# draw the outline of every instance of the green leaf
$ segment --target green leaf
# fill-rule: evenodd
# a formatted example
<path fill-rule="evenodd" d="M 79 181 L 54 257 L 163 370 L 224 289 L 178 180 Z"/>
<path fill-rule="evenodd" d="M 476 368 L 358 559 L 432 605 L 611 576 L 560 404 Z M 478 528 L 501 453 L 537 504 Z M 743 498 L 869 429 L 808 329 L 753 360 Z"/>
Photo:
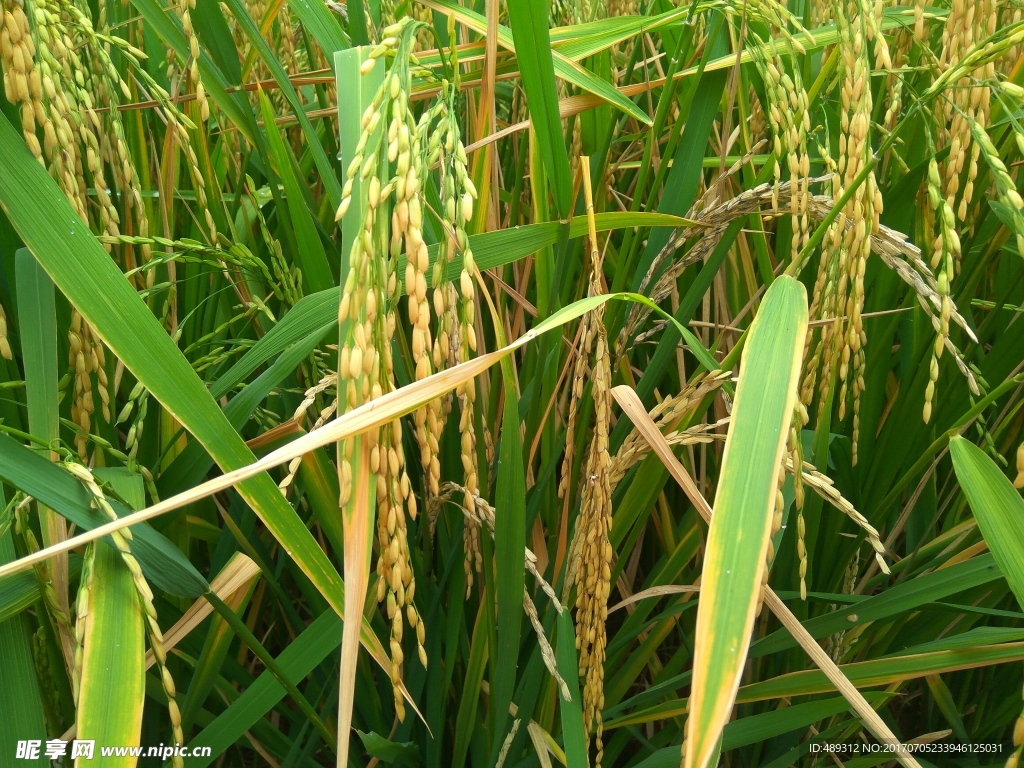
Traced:
<path fill-rule="evenodd" d="M 742 718 L 727 724 L 723 732 L 722 751 L 751 744 L 765 742 L 777 736 L 798 730 L 803 731 L 811 725 L 849 710 L 850 706 L 848 701 L 842 697 L 832 698 L 788 706 L 781 706 L 776 710 Z M 890 699 L 893 694 L 879 693 L 870 693 L 866 697 L 872 704 Z"/>
<path fill-rule="evenodd" d="M 355 730 L 369 755 L 388 765 L 401 765 L 414 766 L 420 763 L 418 748 L 416 744 L 411 742 L 395 743 L 373 732 L 365 733 L 357 729 Z"/>
<path fill-rule="evenodd" d="M 370 470 L 369 445 L 363 436 L 357 435 L 348 441 L 338 441 L 336 453 L 339 473 L 347 470 L 351 479 L 351 487 L 341 511 L 343 539 L 343 569 L 348 588 L 346 595 L 346 611 L 348 615 L 362 612 L 368 590 L 374 539 L 377 493 L 375 476 Z M 355 98 L 346 100 L 345 107 L 339 106 L 340 145 L 345 156 L 355 157 L 357 142 L 370 138 L 362 131 L 361 116 L 372 100 L 383 78 L 383 67 L 377 67 L 364 79 L 361 70 L 362 63 L 369 57 L 369 52 L 363 47 L 336 55 L 339 94 L 344 85 L 355 84 L 352 94 Z M 343 629 L 338 698 L 338 765 L 347 763 L 355 704 L 359 641 L 354 623 L 347 623 Z M 353 194 L 357 196 L 343 219 L 343 249 L 340 273 L 346 281 L 352 274 L 348 258 L 353 240 L 361 230 L 366 213 L 361 180 L 357 188 L 353 180 Z M 349 341 L 359 318 L 351 317 L 338 326 L 339 350 Z M 342 401 L 344 407 L 355 408 L 364 403 L 363 394 Z"/>
<path fill-rule="evenodd" d="M 586 58 L 637 35 L 651 33 L 670 25 L 682 25 L 690 14 L 705 12 L 712 3 L 699 3 L 695 9 L 689 2 L 680 7 L 652 16 L 639 15 L 610 17 L 576 25 L 560 27 L 550 31 L 551 41 L 557 51 L 571 60 L 576 61 Z"/>
<path fill-rule="evenodd" d="M 1000 577 L 992 557 L 986 554 L 974 557 L 962 563 L 921 575 L 899 583 L 878 594 L 827 614 L 814 617 L 803 623 L 806 630 L 815 638 L 820 638 L 873 621 L 878 621 L 907 612 L 919 610 L 921 606 L 992 581 Z M 796 641 L 783 629 L 755 642 L 750 648 L 750 658 L 757 658 L 796 646 Z"/>
<path fill-rule="evenodd" d="M 955 472 L 993 557 L 1004 575 L 1020 606 L 1024 609 L 1024 500 L 996 464 L 979 448 L 962 437 L 953 437 L 949 446 Z"/>
<path fill-rule="evenodd" d="M 337 53 L 334 57 L 338 93 L 346 93 L 346 98 L 339 100 L 338 111 L 341 158 L 340 167 L 346 170 L 355 156 L 358 143 L 363 133 L 361 122 L 364 111 L 371 103 L 384 78 L 384 66 L 376 66 L 364 75 L 361 71 L 362 64 L 369 57 L 369 50 L 366 46 Z M 362 191 L 364 183 L 359 173 L 352 180 L 352 201 L 342 221 L 341 278 L 343 283 L 348 273 L 348 261 L 353 242 L 362 230 L 365 213 L 365 196 Z M 333 303 L 336 315 L 339 298 L 335 298 Z M 369 143 L 371 135 L 365 139 Z"/>
<path fill-rule="evenodd" d="M 96 547 L 89 579 L 80 693 L 76 718 L 78 739 L 95 740 L 97 746 L 132 746 L 140 744 L 145 686 L 145 656 L 143 614 L 132 575 L 113 547 Z M 104 766 L 134 766 L 138 758 L 128 756 L 103 757 Z"/>
<path fill-rule="evenodd" d="M 25 393 L 28 415 L 29 433 L 51 445 L 59 438 L 59 414 L 56 307 L 53 283 L 26 248 L 18 249 L 15 257 L 18 295 L 19 324 L 26 389 Z M 42 546 L 50 546 L 67 539 L 67 527 L 63 518 L 41 503 L 37 503 Z M 69 587 L 67 574 L 68 558 L 62 552 L 51 560 L 53 587 L 62 610 L 68 610 L 67 598 Z M 70 659 L 74 652 L 73 640 L 66 626 L 57 626 L 65 658 Z M 39 447 L 38 452 L 47 459 L 54 458 L 49 449 Z"/>
<path fill-rule="evenodd" d="M 795 402 L 808 320 L 806 292 L 802 284 L 783 275 L 769 289 L 750 330 L 743 357 L 704 558 L 695 634 L 691 712 L 687 722 L 686 768 L 705 768 L 714 752 L 722 730 L 730 716 L 746 658 L 760 591 L 782 457 Z"/>
<path fill-rule="evenodd" d="M 509 23 L 516 50 L 524 90 L 526 95 L 530 118 L 540 144 L 540 150 L 550 183 L 556 209 L 563 218 L 568 216 L 571 204 L 572 182 L 568 156 L 560 116 L 548 28 L 549 9 L 546 0 L 514 0 L 507 5 Z"/>
<path fill-rule="evenodd" d="M 1011 663 L 1024 659 L 1024 643 L 1003 644 L 912 654 L 842 665 L 838 668 L 858 688 L 877 687 L 938 674 L 997 664 Z M 737 705 L 789 697 L 832 693 L 835 689 L 822 671 L 815 669 L 790 673 L 741 687 L 736 698 Z M 677 699 L 638 711 L 606 723 L 606 730 L 658 721 L 686 715 L 688 711 L 688 700 Z"/>
<path fill-rule="evenodd" d="M 499 743 L 504 737 L 504 728 L 515 685 L 518 664 L 525 572 L 523 567 L 526 539 L 526 494 L 516 375 L 512 356 L 505 356 L 501 362 L 504 397 L 504 404 L 498 454 L 496 494 L 494 542 L 496 555 L 497 651 L 496 679 L 493 683 L 495 725 Z"/>
<path fill-rule="evenodd" d="M 48 442 L 58 438 L 59 426 L 58 397 L 57 326 L 53 283 L 27 249 L 19 249 L 16 255 L 16 264 L 20 334 L 26 383 L 26 394 L 29 428 L 35 437 Z"/>
<path fill-rule="evenodd" d="M 210 386 L 211 395 L 216 398 L 223 397 L 259 367 L 294 344 L 317 334 L 317 340 L 321 342 L 336 325 L 337 305 L 341 289 L 334 288 L 326 291 L 305 296 L 275 325 L 237 360 L 234 365 Z"/>
<path fill-rule="evenodd" d="M 848 711 L 850 705 L 842 696 L 793 705 L 739 719 L 727 724 L 723 730 L 722 751 L 757 743 L 761 743 L 794 731 L 805 731 L 809 726 Z M 677 745 L 659 750 L 639 764 L 636 768 L 677 768 L 680 761 L 680 747 Z M 866 698 L 873 703 L 891 698 L 891 694 L 869 693 Z"/>
<path fill-rule="evenodd" d="M 557 618 L 557 643 L 556 652 L 559 673 L 565 681 L 572 698 L 569 702 L 561 699 L 559 703 L 567 768 L 586 768 L 589 764 L 586 746 L 587 745 L 582 712 L 582 699 L 579 684 L 579 670 L 577 658 L 575 633 L 571 613 L 567 608 Z"/>
<path fill-rule="evenodd" d="M 137 511 L 145 507 L 145 493 L 142 475 L 123 467 L 111 467 L 109 468 L 97 468 L 92 471 L 96 478 L 109 485 L 120 498 L 124 500 L 132 511 Z"/>
<path fill-rule="evenodd" d="M 478 269 L 484 270 L 510 263 L 533 253 L 541 248 L 559 243 L 565 222 L 543 222 L 468 236 Z M 601 232 L 615 229 L 635 227 L 673 227 L 687 226 L 690 221 L 681 217 L 662 213 L 636 212 L 613 212 L 596 214 L 594 218 L 596 231 Z M 578 238 L 586 234 L 588 225 L 586 217 L 576 216 L 568 224 L 568 239 Z M 457 281 L 462 268 L 462 254 L 458 254 L 448 263 L 446 280 Z M 436 260 L 439 246 L 434 244 L 429 251 L 431 265 Z M 405 259 L 404 255 L 399 259 L 397 270 L 404 270 Z"/>
<path fill-rule="evenodd" d="M 43 708 L 35 673 L 35 666 L 26 625 L 26 618 L 20 615 L 13 615 L 0 620 L 0 753 L 4 760 L 21 765 L 49 768 L 50 764 L 40 747 L 38 758 L 33 760 L 16 760 L 18 741 L 46 739 L 46 729 Z M 12 562 L 16 557 L 10 531 L 0 536 L 0 565 Z M 24 574 L 32 583 L 35 598 L 39 596 L 38 583 L 34 573 Z M 3 590 L 7 589 L 8 583 L 5 579 Z M 3 495 L 0 491 L 0 502 Z"/>
<path fill-rule="evenodd" d="M 290 0 L 287 4 L 287 10 L 295 14 L 306 31 L 310 33 L 319 45 L 328 62 L 334 62 L 334 53 L 348 48 L 351 44 L 336 17 L 332 13 L 327 4 L 313 0 Z"/>
<path fill-rule="evenodd" d="M 839 668 L 849 680 L 859 688 L 884 686 L 896 682 L 982 666 L 1014 662 L 1024 658 L 1024 643 L 1005 644 L 914 654 L 843 665 Z M 821 670 L 806 670 L 741 687 L 737 702 L 746 702 L 767 700 L 788 696 L 826 693 L 834 689 Z"/>
<path fill-rule="evenodd" d="M 22 572 L 4 579 L 0 580 L 0 623 L 20 613 L 35 603 L 41 596 L 38 579 L 34 572 Z"/>
<path fill-rule="evenodd" d="M 267 95 L 261 88 L 258 93 L 264 125 L 268 127 L 267 134 L 271 157 L 283 185 L 290 223 L 294 231 L 297 246 L 296 261 L 301 270 L 308 290 L 313 292 L 327 290 L 335 285 L 324 247 L 317 230 L 313 215 L 307 205 L 300 181 L 296 173 L 294 160 L 290 148 L 285 143 L 280 132 L 273 129 L 276 117 Z"/>

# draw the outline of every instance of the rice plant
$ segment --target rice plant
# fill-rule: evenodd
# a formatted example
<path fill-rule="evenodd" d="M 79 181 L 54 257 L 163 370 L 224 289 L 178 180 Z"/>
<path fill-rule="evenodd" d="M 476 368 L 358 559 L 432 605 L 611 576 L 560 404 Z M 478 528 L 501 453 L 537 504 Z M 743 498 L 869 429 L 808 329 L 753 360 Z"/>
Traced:
<path fill-rule="evenodd" d="M 894 3 L 881 0 L 406 1 L 0 0 L 0 688 L 0 766 L 472 766 L 477 767 L 1018 766 L 1024 752 L 1024 348 L 1018 323 L 1024 310 L 1024 6 L 1017 0 Z"/>

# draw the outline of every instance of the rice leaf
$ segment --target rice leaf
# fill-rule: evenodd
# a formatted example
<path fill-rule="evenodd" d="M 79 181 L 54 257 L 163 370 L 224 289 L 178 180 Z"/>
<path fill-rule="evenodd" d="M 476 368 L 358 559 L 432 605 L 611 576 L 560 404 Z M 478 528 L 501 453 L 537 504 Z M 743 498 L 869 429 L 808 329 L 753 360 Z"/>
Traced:
<path fill-rule="evenodd" d="M 1017 599 L 1017 604 L 1024 608 L 1024 500 L 996 464 L 979 448 L 963 438 L 957 437 L 950 440 L 950 452 L 957 477 L 994 559 Z"/>
<path fill-rule="evenodd" d="M 687 726 L 687 747 L 684 763 L 687 768 L 705 768 L 732 709 L 746 657 L 759 594 L 782 455 L 793 410 L 807 323 L 807 305 L 804 287 L 796 281 L 782 277 L 771 286 L 752 325 L 743 358 L 703 565 L 694 654 L 692 709 Z"/>
<path fill-rule="evenodd" d="M 267 130 L 267 137 L 272 159 L 283 186 L 290 224 L 294 229 L 297 247 L 296 260 L 302 272 L 305 284 L 310 292 L 327 290 L 336 284 L 330 269 L 324 247 L 316 228 L 315 218 L 308 207 L 295 168 L 295 163 L 290 149 L 276 130 Z M 265 126 L 274 125 L 274 112 L 266 93 L 260 89 L 258 96 Z"/>
<path fill-rule="evenodd" d="M 143 614 L 132 576 L 116 550 L 111 547 L 96 547 L 91 576 L 89 580 L 80 694 L 76 721 L 78 738 L 95 741 L 98 746 L 135 746 L 141 743 L 143 705 L 145 697 L 145 660 Z M 126 755 L 104 757 L 103 762 L 112 766 L 133 766 L 138 758 Z"/>
<path fill-rule="evenodd" d="M 559 111 L 551 46 L 548 34 L 548 4 L 542 0 L 519 0 L 507 6 L 512 38 L 519 53 L 518 58 L 523 85 L 527 98 L 530 117 L 540 143 L 540 150 L 550 183 L 555 206 L 561 217 L 568 217 L 571 205 L 572 181 Z"/>
<path fill-rule="evenodd" d="M 31 739 L 41 741 L 45 739 L 46 731 L 43 707 L 35 674 L 35 667 L 27 625 L 27 617 L 14 613 L 0 619 L 0 751 L 7 759 L 13 761 L 18 752 L 18 743 Z M 11 561 L 16 557 L 10 531 L 0 536 L 0 565 Z M 23 765 L 47 768 L 50 764 L 41 747 L 36 758 L 17 762 Z M 38 587 L 34 574 L 26 574 L 32 582 L 34 596 L 38 596 Z"/>

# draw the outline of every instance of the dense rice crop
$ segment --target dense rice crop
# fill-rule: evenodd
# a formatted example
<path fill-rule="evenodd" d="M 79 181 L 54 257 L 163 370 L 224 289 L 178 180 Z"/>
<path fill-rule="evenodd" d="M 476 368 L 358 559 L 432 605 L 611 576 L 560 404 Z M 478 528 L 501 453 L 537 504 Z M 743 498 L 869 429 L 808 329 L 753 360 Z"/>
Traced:
<path fill-rule="evenodd" d="M 0 708 L 0 764 L 73 766 L 563 766 L 1018 765 L 1024 742 L 1024 473 L 1024 200 L 1024 7 L 1017 0 L 923 3 L 750 0 L 636 1 L 268 0 L 0 0 Z"/>

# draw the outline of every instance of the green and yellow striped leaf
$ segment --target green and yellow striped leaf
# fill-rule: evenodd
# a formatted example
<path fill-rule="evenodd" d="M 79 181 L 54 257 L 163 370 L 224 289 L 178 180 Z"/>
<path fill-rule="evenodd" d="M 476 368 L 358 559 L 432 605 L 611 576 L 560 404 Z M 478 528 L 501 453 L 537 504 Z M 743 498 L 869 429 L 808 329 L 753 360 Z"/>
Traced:
<path fill-rule="evenodd" d="M 86 608 L 81 679 L 76 721 L 78 739 L 95 741 L 96 746 L 136 746 L 140 744 L 145 686 L 145 658 L 143 613 L 132 575 L 114 548 L 96 545 L 88 585 L 87 600 L 79 600 L 79 611 Z M 109 756 L 102 759 L 102 764 L 111 768 L 131 768 L 137 764 L 137 756 Z M 92 761 L 79 758 L 75 768 L 86 768 Z"/>
<path fill-rule="evenodd" d="M 746 657 L 761 587 L 779 473 L 794 405 L 807 325 L 807 301 L 804 285 L 783 275 L 772 284 L 751 327 L 743 357 L 704 559 L 697 616 L 690 718 L 687 723 L 684 767 L 706 768 L 717 747 L 721 733 L 732 709 Z"/>

